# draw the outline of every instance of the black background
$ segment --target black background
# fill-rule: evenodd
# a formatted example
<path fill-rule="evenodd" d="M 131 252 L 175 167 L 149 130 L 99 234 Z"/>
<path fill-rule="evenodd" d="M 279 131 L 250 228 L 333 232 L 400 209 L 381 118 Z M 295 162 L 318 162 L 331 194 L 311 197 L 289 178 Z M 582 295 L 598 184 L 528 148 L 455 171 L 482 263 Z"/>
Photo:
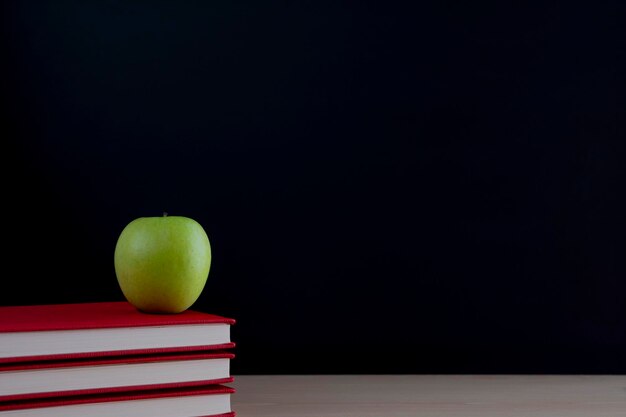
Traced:
<path fill-rule="evenodd" d="M 118 234 L 132 218 L 168 214 L 190 216 L 204 225 L 213 246 L 213 261 L 206 288 L 193 308 L 236 318 L 233 337 L 237 344 L 233 373 L 626 373 L 625 84 L 624 6 L 617 1 L 585 4 L 545 2 L 539 7 L 452 3 L 322 2 L 152 1 L 79 1 L 3 2 L 2 17 L 3 280 L 1 305 L 115 300 L 122 299 L 113 268 L 113 252 Z"/>

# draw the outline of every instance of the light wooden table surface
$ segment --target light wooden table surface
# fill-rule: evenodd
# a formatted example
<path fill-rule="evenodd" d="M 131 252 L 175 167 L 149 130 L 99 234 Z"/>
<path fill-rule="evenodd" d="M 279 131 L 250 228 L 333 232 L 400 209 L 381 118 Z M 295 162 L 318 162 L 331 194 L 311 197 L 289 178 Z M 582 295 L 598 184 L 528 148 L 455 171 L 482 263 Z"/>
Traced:
<path fill-rule="evenodd" d="M 276 376 L 243 375 L 235 377 L 235 382 L 229 385 L 237 389 L 232 398 L 233 409 L 239 417 L 315 417 L 320 416 L 345 417 L 496 417 L 626 417 L 626 376 L 616 375 L 595 376 L 591 375 L 568 376 L 564 375 L 330 375 L 282 375 Z"/>

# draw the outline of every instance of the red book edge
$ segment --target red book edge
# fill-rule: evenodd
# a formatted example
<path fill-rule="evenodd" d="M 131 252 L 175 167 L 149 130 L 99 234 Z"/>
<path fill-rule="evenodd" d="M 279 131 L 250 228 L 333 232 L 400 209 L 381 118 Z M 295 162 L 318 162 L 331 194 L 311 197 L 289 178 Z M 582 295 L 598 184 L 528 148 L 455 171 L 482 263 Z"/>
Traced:
<path fill-rule="evenodd" d="M 176 352 L 188 352 L 206 350 L 217 350 L 232 349 L 237 345 L 233 342 L 221 344 L 194 346 L 185 346 L 164 348 L 144 349 L 134 349 L 110 351 L 86 352 L 69 353 L 46 355 L 20 356 L 18 357 L 6 357 L 0 358 L 0 365 L 5 364 L 21 362 L 54 361 L 88 358 L 94 358 L 112 356 L 126 356 L 145 355 L 162 354 Z"/>
<path fill-rule="evenodd" d="M 26 362 L 4 365 L 0 365 L 0 378 L 3 371 L 27 371 L 39 369 L 64 368 L 77 368 L 85 366 L 93 366 L 127 364 L 188 360 L 211 359 L 232 359 L 236 356 L 232 352 L 217 351 L 213 352 L 194 352 L 186 354 L 142 355 L 123 357 L 112 357 L 81 359 L 72 359 L 65 361 Z M 201 385 L 231 383 L 235 379 L 231 376 L 226 378 L 187 381 L 168 383 L 137 385 L 125 385 L 112 387 L 94 388 L 89 388 L 70 390 L 22 393 L 23 394 L 0 395 L 0 401 L 8 401 L 52 397 L 98 393 L 110 393 L 126 391 L 136 391 L 151 389 L 200 386 Z"/>
<path fill-rule="evenodd" d="M 153 326 L 162 326 L 192 324 L 236 324 L 234 319 L 189 309 L 177 314 L 161 314 L 143 313 L 126 301 L 30 305 L 22 306 L 0 306 L 0 333 L 18 332 L 67 330 Z"/>
<path fill-rule="evenodd" d="M 206 351 L 193 351 L 188 353 L 176 352 L 133 355 L 78 358 L 74 357 L 66 360 L 42 361 L 26 361 L 7 364 L 0 364 L 0 373 L 4 371 L 10 371 L 36 369 L 51 368 L 62 368 L 120 364 L 131 364 L 174 361 L 208 359 L 234 359 L 235 354 L 231 352 L 219 350 L 210 350 Z"/>
<path fill-rule="evenodd" d="M 162 384 L 137 385 L 133 386 L 121 386 L 93 389 L 83 389 L 60 391 L 52 391 L 41 393 L 30 393 L 4 396 L 0 396 L 0 403 L 6 402 L 54 398 L 73 396 L 89 396 L 95 394 L 112 394 L 125 392 L 130 393 L 138 391 L 183 388 L 188 388 L 207 385 L 224 384 L 235 382 L 233 376 L 227 378 L 208 380 L 181 382 Z"/>
<path fill-rule="evenodd" d="M 55 407 L 82 404 L 138 400 L 155 398 L 175 397 L 197 395 L 230 394 L 235 392 L 234 388 L 222 385 L 212 385 L 201 386 L 152 389 L 128 392 L 130 391 L 110 393 L 96 393 L 84 395 L 63 396 L 41 399 L 35 399 L 8 401 L 0 403 L 0 411 Z M 232 414 L 226 413 L 226 417 Z"/>

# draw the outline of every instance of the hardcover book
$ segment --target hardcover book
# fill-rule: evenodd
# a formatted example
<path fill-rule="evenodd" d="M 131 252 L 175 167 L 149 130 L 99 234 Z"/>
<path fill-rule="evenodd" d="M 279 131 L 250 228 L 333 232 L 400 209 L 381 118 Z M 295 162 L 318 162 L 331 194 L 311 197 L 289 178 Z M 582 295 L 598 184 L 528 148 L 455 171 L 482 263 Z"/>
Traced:
<path fill-rule="evenodd" d="M 222 385 L 203 386 L 179 388 L 157 389 L 139 391 L 69 396 L 62 396 L 40 399 L 4 402 L 0 403 L 0 417 L 150 417 L 232 417 L 236 415 L 231 408 L 231 396 L 235 389 Z"/>
<path fill-rule="evenodd" d="M 227 317 L 191 310 L 175 314 L 149 314 L 141 312 L 125 300 L 124 301 L 16 306 L 0 306 L 0 363 L 67 359 L 72 358 L 208 350 L 233 348 L 234 344 L 230 338 L 230 329 L 236 320 Z"/>
<path fill-rule="evenodd" d="M 203 351 L 205 352 L 177 353 L 86 358 L 51 361 L 27 362 L 0 364 L 0 402 L 26 399 L 111 392 L 116 392 L 228 383 L 233 381 L 230 371 L 230 361 L 235 355 L 225 351 Z"/>

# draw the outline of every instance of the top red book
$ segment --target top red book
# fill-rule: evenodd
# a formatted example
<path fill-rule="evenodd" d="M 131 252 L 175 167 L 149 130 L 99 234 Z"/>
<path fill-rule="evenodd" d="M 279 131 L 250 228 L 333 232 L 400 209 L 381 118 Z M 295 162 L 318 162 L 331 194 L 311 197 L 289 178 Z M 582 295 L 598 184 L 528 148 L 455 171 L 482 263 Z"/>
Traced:
<path fill-rule="evenodd" d="M 175 314 L 154 314 L 142 313 L 127 301 L 16 306 L 0 306 L 0 363 L 69 358 L 169 352 L 233 348 L 234 344 L 230 339 L 230 327 L 235 323 L 234 319 L 198 311 L 190 310 Z"/>

